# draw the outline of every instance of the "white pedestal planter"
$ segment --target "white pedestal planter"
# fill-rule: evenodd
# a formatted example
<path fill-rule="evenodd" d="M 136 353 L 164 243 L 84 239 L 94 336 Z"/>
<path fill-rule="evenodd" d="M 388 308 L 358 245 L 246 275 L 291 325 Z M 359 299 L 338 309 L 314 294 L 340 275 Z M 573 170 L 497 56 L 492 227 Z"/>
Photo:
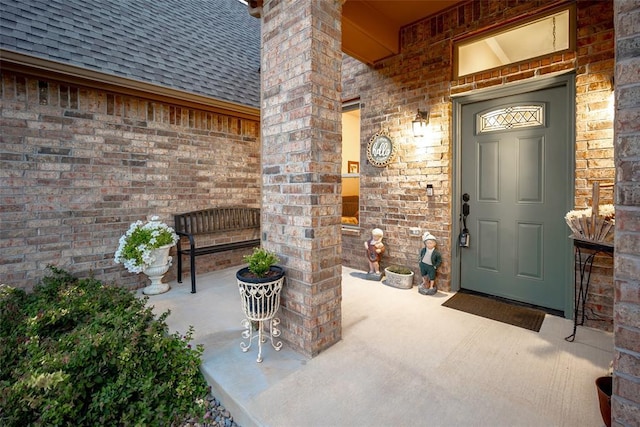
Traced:
<path fill-rule="evenodd" d="M 280 320 L 275 317 L 280 305 L 280 294 L 284 280 L 284 270 L 277 266 L 271 266 L 272 271 L 278 271 L 278 275 L 264 278 L 251 278 L 243 276 L 250 270 L 243 268 L 237 272 L 236 276 L 245 318 L 242 322 L 244 329 L 241 336 L 248 341 L 240 344 L 243 352 L 247 352 L 251 347 L 253 339 L 258 339 L 258 352 L 257 363 L 262 362 L 262 345 L 266 340 L 264 328 L 264 322 L 268 322 L 271 344 L 277 352 L 282 348 L 282 341 L 275 342 L 273 338 L 281 335 L 278 327 Z M 251 326 L 257 322 L 257 331 Z"/>
<path fill-rule="evenodd" d="M 143 294 L 148 295 L 157 295 L 168 291 L 171 287 L 166 283 L 162 283 L 162 279 L 164 275 L 169 269 L 172 259 L 169 255 L 170 248 L 174 245 L 167 245 L 153 250 L 152 249 L 151 253 L 155 260 L 151 265 L 143 269 L 143 273 L 147 275 L 151 281 L 151 284 L 143 289 Z"/>
<path fill-rule="evenodd" d="M 413 280 L 414 274 L 412 270 L 409 274 L 400 274 L 390 271 L 389 268 L 385 268 L 385 283 L 390 286 L 397 288 L 404 289 L 411 289 L 413 286 Z"/>

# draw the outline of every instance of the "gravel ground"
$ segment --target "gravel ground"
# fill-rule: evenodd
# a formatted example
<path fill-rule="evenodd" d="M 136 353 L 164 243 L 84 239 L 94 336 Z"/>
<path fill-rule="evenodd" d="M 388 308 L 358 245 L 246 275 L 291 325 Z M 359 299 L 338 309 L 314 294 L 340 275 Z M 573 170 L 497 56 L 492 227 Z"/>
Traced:
<path fill-rule="evenodd" d="M 209 408 L 205 416 L 207 421 L 203 423 L 196 422 L 192 420 L 187 420 L 181 427 L 240 427 L 233 419 L 231 415 L 214 396 L 209 395 L 207 399 L 209 403 Z"/>

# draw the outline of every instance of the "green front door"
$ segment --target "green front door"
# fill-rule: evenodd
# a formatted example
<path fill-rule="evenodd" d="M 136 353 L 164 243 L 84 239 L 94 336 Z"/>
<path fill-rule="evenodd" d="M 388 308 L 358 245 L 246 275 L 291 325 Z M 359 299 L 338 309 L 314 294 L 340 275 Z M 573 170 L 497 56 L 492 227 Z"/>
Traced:
<path fill-rule="evenodd" d="M 463 288 L 540 306 L 564 311 L 568 272 L 571 258 L 567 256 L 569 232 L 564 220 L 572 186 L 568 176 L 570 143 L 567 129 L 573 122 L 568 116 L 566 86 L 562 86 L 470 104 L 462 106 L 461 145 L 461 193 L 469 196 L 466 224 L 470 234 L 470 245 L 461 249 L 460 284 Z"/>

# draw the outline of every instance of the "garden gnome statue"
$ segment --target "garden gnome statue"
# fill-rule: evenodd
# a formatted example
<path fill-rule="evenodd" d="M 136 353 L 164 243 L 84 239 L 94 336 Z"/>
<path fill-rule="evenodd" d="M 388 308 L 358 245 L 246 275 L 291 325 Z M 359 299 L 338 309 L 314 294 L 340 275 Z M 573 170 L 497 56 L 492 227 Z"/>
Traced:
<path fill-rule="evenodd" d="M 371 231 L 372 236 L 371 239 L 365 242 L 365 246 L 369 267 L 367 279 L 381 281 L 380 264 L 381 257 L 385 250 L 384 244 L 382 242 L 383 232 L 380 228 L 376 228 Z"/>
<path fill-rule="evenodd" d="M 442 261 L 441 253 L 436 249 L 437 241 L 435 237 L 428 231 L 424 233 L 422 239 L 425 246 L 420 250 L 419 259 L 419 266 L 422 278 L 422 282 L 418 287 L 419 293 L 423 295 L 435 295 L 437 292 L 437 288 L 435 282 L 437 268 L 441 265 Z"/>

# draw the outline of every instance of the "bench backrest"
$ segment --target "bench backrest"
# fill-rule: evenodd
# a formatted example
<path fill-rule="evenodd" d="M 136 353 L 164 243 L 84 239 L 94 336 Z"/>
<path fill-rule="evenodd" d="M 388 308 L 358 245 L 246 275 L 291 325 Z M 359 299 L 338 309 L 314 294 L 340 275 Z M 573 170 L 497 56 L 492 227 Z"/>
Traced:
<path fill-rule="evenodd" d="M 222 208 L 214 208 L 174 215 L 175 223 L 175 230 L 193 235 L 204 234 L 208 234 L 223 231 L 228 231 L 245 229 L 260 228 L 260 209 L 256 208 L 236 207 L 226 207 Z"/>

